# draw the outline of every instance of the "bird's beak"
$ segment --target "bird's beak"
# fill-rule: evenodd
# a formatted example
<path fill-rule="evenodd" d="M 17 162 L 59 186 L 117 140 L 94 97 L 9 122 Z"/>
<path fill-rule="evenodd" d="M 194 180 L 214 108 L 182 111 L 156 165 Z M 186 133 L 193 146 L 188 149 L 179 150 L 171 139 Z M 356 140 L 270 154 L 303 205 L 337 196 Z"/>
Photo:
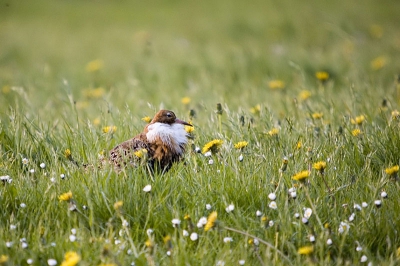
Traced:
<path fill-rule="evenodd" d="M 175 119 L 175 123 L 177 123 L 189 126 L 194 126 L 184 121 L 179 119 Z"/>

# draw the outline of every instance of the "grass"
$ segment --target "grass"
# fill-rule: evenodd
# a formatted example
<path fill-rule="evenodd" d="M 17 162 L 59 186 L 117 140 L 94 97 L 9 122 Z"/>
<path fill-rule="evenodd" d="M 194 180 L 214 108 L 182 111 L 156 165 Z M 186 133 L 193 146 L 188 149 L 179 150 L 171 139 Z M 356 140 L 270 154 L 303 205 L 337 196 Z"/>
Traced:
<path fill-rule="evenodd" d="M 309 1 L 302 3 L 287 1 L 254 1 L 248 4 L 225 1 L 118 2 L 58 1 L 50 5 L 41 0 L 30 3 L 0 1 L 0 175 L 10 177 L 13 181 L 0 183 L 0 256 L 1 265 L 27 265 L 30 258 L 33 265 L 48 265 L 48 259 L 55 259 L 60 266 L 67 251 L 75 251 L 80 257 L 79 265 L 237 265 L 243 260 L 246 265 L 332 265 L 369 263 L 383 265 L 399 265 L 399 183 L 384 170 L 400 163 L 399 107 L 400 99 L 399 71 L 400 53 L 398 2 L 388 0 L 379 5 L 372 1 Z M 140 118 L 153 115 L 160 108 L 172 109 L 181 119 L 193 121 L 195 128 L 184 163 L 175 165 L 168 173 L 151 178 L 144 168 L 129 169 L 117 175 L 110 166 L 96 168 L 98 158 L 120 142 L 140 132 L 146 123 Z M 207 157 L 193 150 L 215 139 L 221 139 L 223 143 L 218 153 Z M 197 227 L 199 220 L 213 211 L 218 213 L 215 227 L 208 231 Z M 305 182 L 293 181 L 292 176 L 304 170 L 311 171 Z M 323 173 L 311 167 L 318 161 L 327 162 Z M 248 146 L 238 151 L 233 145 L 240 141 L 248 141 Z M 60 201 L 59 196 L 72 191 L 73 199 Z M 313 211 L 307 223 L 303 223 L 306 207 Z M 299 255 L 301 247 L 312 247 L 310 254 Z M 276 210 L 271 207 L 270 193 L 275 193 Z M 328 73 L 326 81 L 316 77 L 317 72 Z M 294 187 L 297 195 L 294 200 L 287 191 Z M 179 227 L 173 228 L 172 219 L 181 220 Z M 117 126 L 115 131 L 104 132 L 106 126 Z M 359 116 L 364 116 L 364 122 L 351 122 Z M 151 192 L 143 192 L 145 185 L 151 185 Z M 191 241 L 192 233 L 198 233 L 198 240 Z M 182 103 L 182 97 L 190 97 L 190 102 Z M 83 163 L 95 166 L 84 170 Z M 234 205 L 233 211 L 227 212 L 228 205 Z M 75 265 L 72 259 L 63 265 Z M 72 158 L 64 154 L 69 148 Z M 121 200 L 123 206 L 113 206 Z"/>

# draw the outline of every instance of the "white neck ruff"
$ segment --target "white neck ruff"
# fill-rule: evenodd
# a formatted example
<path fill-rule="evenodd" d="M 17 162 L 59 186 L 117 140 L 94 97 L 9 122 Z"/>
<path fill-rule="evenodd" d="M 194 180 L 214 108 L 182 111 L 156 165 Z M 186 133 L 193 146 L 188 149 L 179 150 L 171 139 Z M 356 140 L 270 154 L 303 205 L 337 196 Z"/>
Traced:
<path fill-rule="evenodd" d="M 178 154 L 181 154 L 183 151 L 182 147 L 187 143 L 187 137 L 188 135 L 184 128 L 184 124 L 175 123 L 171 125 L 163 123 L 156 122 L 148 126 L 148 131 L 146 134 L 147 139 L 150 143 L 155 142 L 158 138 L 173 151 Z"/>

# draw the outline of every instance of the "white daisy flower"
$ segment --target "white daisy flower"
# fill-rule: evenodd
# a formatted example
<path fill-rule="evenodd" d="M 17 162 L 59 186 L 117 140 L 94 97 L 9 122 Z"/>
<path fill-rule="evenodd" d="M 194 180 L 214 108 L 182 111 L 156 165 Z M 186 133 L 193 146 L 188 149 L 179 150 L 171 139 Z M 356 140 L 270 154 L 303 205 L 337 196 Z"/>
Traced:
<path fill-rule="evenodd" d="M 208 163 L 209 165 L 213 165 L 214 164 L 214 160 L 213 159 L 209 159 Z"/>
<path fill-rule="evenodd" d="M 197 153 L 201 153 L 201 148 L 199 147 L 195 147 L 195 152 Z"/>
<path fill-rule="evenodd" d="M 196 241 L 198 238 L 198 234 L 194 232 L 190 235 L 190 239 L 193 241 Z"/>
<path fill-rule="evenodd" d="M 295 191 L 291 192 L 290 191 L 290 195 L 294 200 L 297 196 L 297 192 Z"/>
<path fill-rule="evenodd" d="M 26 259 L 28 260 L 26 261 L 28 265 L 34 264 L 32 263 L 34 262 L 33 259 L 29 258 L 30 259 Z"/>
<path fill-rule="evenodd" d="M 22 208 L 26 208 L 26 204 L 25 203 L 21 203 L 20 206 Z"/>
<path fill-rule="evenodd" d="M 274 226 L 274 222 L 275 221 L 271 220 L 269 222 L 269 227 L 270 227 Z"/>
<path fill-rule="evenodd" d="M 308 219 L 310 218 L 313 212 L 311 208 L 306 208 L 304 212 L 304 217 Z"/>
<path fill-rule="evenodd" d="M 295 213 L 294 216 L 295 218 L 299 218 L 300 216 L 300 214 L 299 213 Z"/>
<path fill-rule="evenodd" d="M 17 227 L 18 226 L 12 224 L 11 223 L 10 228 L 11 231 L 16 229 Z"/>
<path fill-rule="evenodd" d="M 333 241 L 330 239 L 328 239 L 326 243 L 328 244 L 326 245 L 332 245 Z"/>
<path fill-rule="evenodd" d="M 228 212 L 228 213 L 233 211 L 235 207 L 233 206 L 235 205 L 231 204 L 230 205 L 226 207 L 226 212 Z"/>
<path fill-rule="evenodd" d="M 361 263 L 362 261 L 362 263 L 367 261 L 368 259 L 369 258 L 365 255 L 363 255 L 360 260 Z"/>
<path fill-rule="evenodd" d="M 182 235 L 183 233 L 184 238 L 185 237 L 189 236 L 189 232 L 187 230 L 183 230 Z"/>
<path fill-rule="evenodd" d="M 168 255 L 166 256 L 171 256 L 171 251 L 168 250 L 166 254 Z"/>
<path fill-rule="evenodd" d="M 176 218 L 174 219 L 172 219 L 173 228 L 174 227 L 178 227 L 180 224 L 181 222 L 182 221 Z"/>
<path fill-rule="evenodd" d="M 304 218 L 303 216 L 302 221 L 304 224 L 308 224 L 309 221 L 308 220 L 305 216 Z"/>
<path fill-rule="evenodd" d="M 314 241 L 315 243 L 315 236 L 314 235 L 310 235 L 309 237 L 309 241 L 313 243 Z"/>
<path fill-rule="evenodd" d="M 210 157 L 212 154 L 212 152 L 210 151 L 207 152 L 203 155 L 206 157 Z"/>
<path fill-rule="evenodd" d="M 241 163 L 242 162 L 244 158 L 242 154 L 241 153 L 238 159 Z"/>
<path fill-rule="evenodd" d="M 272 201 L 274 201 L 276 198 L 276 194 L 274 193 L 270 193 L 268 196 L 268 198 Z"/>
<path fill-rule="evenodd" d="M 48 259 L 47 262 L 49 266 L 53 266 L 57 265 L 57 261 L 54 259 Z"/>
<path fill-rule="evenodd" d="M 355 209 L 359 211 L 361 211 L 362 207 L 358 204 L 354 204 L 354 209 Z"/>
<path fill-rule="evenodd" d="M 198 228 L 202 228 L 203 226 L 207 224 L 207 217 L 201 217 L 198 222 L 197 225 Z"/>
<path fill-rule="evenodd" d="M 223 240 L 224 243 L 228 243 L 233 241 L 233 238 L 231 237 L 225 237 Z"/>
<path fill-rule="evenodd" d="M 349 224 L 345 222 L 341 222 L 339 227 L 338 231 L 340 234 L 345 233 L 347 233 L 349 231 L 350 227 L 350 225 Z"/>
<path fill-rule="evenodd" d="M 361 206 L 364 208 L 368 207 L 368 203 L 364 202 L 363 201 Z"/>
<path fill-rule="evenodd" d="M 269 204 L 269 208 L 273 209 L 277 209 L 278 207 L 275 201 L 271 201 Z"/>
<path fill-rule="evenodd" d="M 245 260 L 239 260 L 239 265 L 244 265 L 245 264 Z"/>
<path fill-rule="evenodd" d="M 45 163 L 41 163 L 40 166 L 40 168 L 44 169 L 46 166 L 46 164 Z"/>
<path fill-rule="evenodd" d="M 150 185 L 146 185 L 143 189 L 144 192 L 150 192 L 152 188 L 152 186 Z"/>
<path fill-rule="evenodd" d="M 6 242 L 6 247 L 8 248 L 12 247 L 13 243 L 12 241 L 8 241 L 10 242 Z"/>
<path fill-rule="evenodd" d="M 74 227 L 73 229 L 72 227 L 71 232 L 73 235 L 76 235 L 77 231 Z"/>
<path fill-rule="evenodd" d="M 206 208 L 207 210 L 211 210 L 212 207 L 211 204 L 206 204 Z"/>
<path fill-rule="evenodd" d="M 381 200 L 375 200 L 374 203 L 376 206 L 377 207 L 379 208 L 379 206 L 380 208 L 382 203 Z"/>
<path fill-rule="evenodd" d="M 256 211 L 256 216 L 258 217 L 262 216 L 262 212 L 259 210 Z"/>
<path fill-rule="evenodd" d="M 383 198 L 387 198 L 388 196 L 388 194 L 384 191 L 381 192 L 381 197 Z"/>
<path fill-rule="evenodd" d="M 29 163 L 29 159 L 25 158 L 23 158 L 22 161 L 23 164 L 26 165 Z"/>
<path fill-rule="evenodd" d="M 29 171 L 30 173 L 34 173 L 36 171 L 34 169 L 30 169 Z"/>
<path fill-rule="evenodd" d="M 350 221 L 348 222 L 352 222 L 355 218 L 355 213 L 352 213 L 348 220 Z"/>
<path fill-rule="evenodd" d="M 364 249 L 359 245 L 357 245 L 356 250 L 358 252 L 360 252 Z"/>
<path fill-rule="evenodd" d="M 71 242 L 75 242 L 76 240 L 76 236 L 73 234 L 69 236 L 70 243 Z"/>

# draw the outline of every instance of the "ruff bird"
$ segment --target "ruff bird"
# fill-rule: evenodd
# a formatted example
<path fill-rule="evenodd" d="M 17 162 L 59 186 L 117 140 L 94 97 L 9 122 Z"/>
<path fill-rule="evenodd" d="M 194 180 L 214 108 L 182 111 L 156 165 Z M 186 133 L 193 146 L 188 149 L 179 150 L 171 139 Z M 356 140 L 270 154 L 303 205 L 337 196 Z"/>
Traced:
<path fill-rule="evenodd" d="M 109 160 L 114 166 L 117 171 L 118 171 L 127 166 L 137 166 L 140 160 L 146 159 L 151 171 L 158 171 L 165 172 L 169 170 L 174 163 L 179 161 L 182 159 L 188 139 L 188 134 L 185 130 L 184 125 L 193 126 L 186 122 L 178 119 L 177 118 L 173 111 L 166 110 L 160 110 L 154 117 L 149 124 L 145 126 L 143 132 L 134 137 L 119 144 L 110 151 Z"/>

